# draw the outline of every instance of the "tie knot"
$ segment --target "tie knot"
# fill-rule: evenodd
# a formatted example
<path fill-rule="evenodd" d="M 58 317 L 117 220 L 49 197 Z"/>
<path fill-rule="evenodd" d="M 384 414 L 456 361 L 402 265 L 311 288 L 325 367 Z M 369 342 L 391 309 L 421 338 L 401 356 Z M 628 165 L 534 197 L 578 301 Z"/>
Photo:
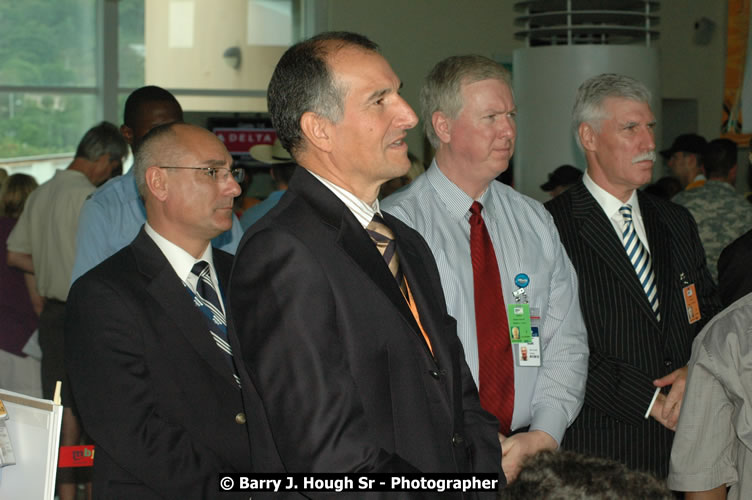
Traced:
<path fill-rule="evenodd" d="M 209 266 L 208 262 L 202 260 L 197 262 L 196 262 L 192 268 L 191 273 L 199 277 L 204 273 L 208 273 L 209 271 Z"/>
<path fill-rule="evenodd" d="M 475 215 L 480 216 L 483 208 L 482 204 L 476 201 L 474 201 L 471 206 L 469 210 L 471 214 Z"/>
<path fill-rule="evenodd" d="M 619 210 L 619 211 L 626 222 L 627 220 L 628 222 L 632 220 L 632 209 L 631 205 L 627 204 L 628 205 L 623 205 Z"/>
<path fill-rule="evenodd" d="M 383 218 L 377 213 L 373 217 L 367 226 L 366 229 L 373 240 L 377 243 L 387 243 L 390 241 L 394 240 L 394 235 L 390 228 L 386 224 Z"/>

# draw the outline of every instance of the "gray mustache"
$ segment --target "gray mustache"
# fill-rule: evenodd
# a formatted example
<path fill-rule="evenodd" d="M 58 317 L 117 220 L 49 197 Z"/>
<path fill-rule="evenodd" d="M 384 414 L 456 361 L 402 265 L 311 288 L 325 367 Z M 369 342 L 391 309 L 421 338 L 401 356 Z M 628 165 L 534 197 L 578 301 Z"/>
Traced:
<path fill-rule="evenodd" d="M 644 153 L 637 156 L 632 159 L 632 163 L 635 163 L 644 161 L 649 160 L 654 162 L 656 159 L 656 155 L 655 151 L 649 151 L 651 152 Z"/>

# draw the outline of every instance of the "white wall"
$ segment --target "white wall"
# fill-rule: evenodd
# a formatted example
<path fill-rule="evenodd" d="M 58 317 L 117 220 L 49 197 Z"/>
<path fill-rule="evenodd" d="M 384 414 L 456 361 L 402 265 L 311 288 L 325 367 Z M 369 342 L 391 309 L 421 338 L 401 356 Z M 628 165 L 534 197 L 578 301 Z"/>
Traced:
<path fill-rule="evenodd" d="M 329 29 L 361 32 L 380 44 L 384 54 L 404 83 L 403 95 L 417 111 L 418 103 L 417 96 L 424 77 L 435 63 L 447 56 L 466 53 L 476 53 L 511 63 L 514 49 L 523 47 L 524 43 L 514 38 L 514 32 L 520 29 L 513 23 L 516 13 L 513 0 L 475 0 L 471 3 L 452 0 L 382 0 L 377 2 L 369 0 L 318 0 L 324 3 Z M 661 91 L 656 103 L 662 98 L 697 99 L 699 123 L 692 127 L 711 140 L 719 135 L 725 61 L 725 33 L 727 2 L 720 0 L 665 0 L 660 4 L 660 39 L 653 45 L 659 49 Z M 699 46 L 692 43 L 695 20 L 705 16 L 716 23 L 716 30 L 709 46 Z M 420 133 L 414 131 L 407 137 L 410 149 L 422 157 L 423 140 Z"/>

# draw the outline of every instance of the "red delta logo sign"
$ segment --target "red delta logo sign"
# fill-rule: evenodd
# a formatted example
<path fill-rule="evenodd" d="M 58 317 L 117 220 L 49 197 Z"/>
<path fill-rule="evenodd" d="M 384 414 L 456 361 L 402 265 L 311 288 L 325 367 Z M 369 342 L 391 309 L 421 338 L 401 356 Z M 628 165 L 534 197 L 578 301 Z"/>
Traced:
<path fill-rule="evenodd" d="M 272 145 L 276 139 L 276 131 L 273 129 L 232 128 L 214 128 L 213 132 L 225 145 L 230 154 L 248 154 L 250 148 L 255 145 L 262 144 Z"/>

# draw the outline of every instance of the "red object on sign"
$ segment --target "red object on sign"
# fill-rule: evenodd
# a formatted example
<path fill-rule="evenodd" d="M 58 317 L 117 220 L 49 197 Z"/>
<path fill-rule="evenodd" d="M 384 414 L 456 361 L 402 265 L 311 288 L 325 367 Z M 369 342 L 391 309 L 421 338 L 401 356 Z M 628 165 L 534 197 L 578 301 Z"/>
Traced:
<path fill-rule="evenodd" d="M 276 139 L 277 135 L 274 129 L 233 128 L 214 128 L 213 132 L 225 145 L 228 150 L 231 154 L 248 154 L 250 147 L 260 144 L 265 144 L 272 145 Z"/>
<path fill-rule="evenodd" d="M 73 467 L 89 467 L 93 466 L 93 462 L 95 451 L 95 447 L 92 445 L 83 445 L 81 446 L 64 446 L 60 447 L 59 454 L 58 467 L 62 468 Z"/>

